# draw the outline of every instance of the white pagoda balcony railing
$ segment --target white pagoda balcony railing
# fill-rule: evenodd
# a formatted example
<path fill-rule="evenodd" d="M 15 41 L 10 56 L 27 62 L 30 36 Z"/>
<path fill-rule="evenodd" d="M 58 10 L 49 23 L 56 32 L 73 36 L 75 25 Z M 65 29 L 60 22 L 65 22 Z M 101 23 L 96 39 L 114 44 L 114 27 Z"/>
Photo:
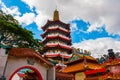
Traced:
<path fill-rule="evenodd" d="M 61 52 L 46 52 L 45 54 L 49 55 L 50 54 L 60 54 L 64 56 L 71 56 L 73 54 L 65 54 Z"/>
<path fill-rule="evenodd" d="M 67 45 L 67 44 L 59 42 L 49 42 L 45 45 L 59 45 L 57 44 L 62 45 Z M 68 46 L 70 46 L 69 44 Z"/>
<path fill-rule="evenodd" d="M 48 43 L 45 45 L 50 46 L 55 46 L 59 45 L 67 48 L 71 48 L 71 46 L 65 44 L 59 43 Z"/>
<path fill-rule="evenodd" d="M 65 58 L 63 57 L 67 57 L 69 58 L 73 55 L 71 54 L 65 54 L 59 53 L 55 52 L 57 53 L 50 52 L 46 52 L 45 55 L 50 56 L 59 56 Z"/>
<path fill-rule="evenodd" d="M 68 40 L 70 40 L 70 38 L 58 33 L 54 34 L 49 34 L 48 37 L 57 36 L 59 36 Z"/>
<path fill-rule="evenodd" d="M 56 34 L 50 34 L 46 36 L 43 40 L 43 41 L 48 37 L 54 37 L 59 36 L 67 40 L 69 40 L 71 39 L 67 37 L 58 33 Z"/>

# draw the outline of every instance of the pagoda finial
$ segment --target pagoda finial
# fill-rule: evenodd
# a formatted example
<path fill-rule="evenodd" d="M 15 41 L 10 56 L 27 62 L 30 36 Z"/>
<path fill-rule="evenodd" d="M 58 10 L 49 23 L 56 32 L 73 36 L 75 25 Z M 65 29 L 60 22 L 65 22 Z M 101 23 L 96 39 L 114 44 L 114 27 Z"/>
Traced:
<path fill-rule="evenodd" d="M 57 8 L 54 12 L 53 19 L 55 21 L 59 20 L 59 11 L 58 13 Z"/>

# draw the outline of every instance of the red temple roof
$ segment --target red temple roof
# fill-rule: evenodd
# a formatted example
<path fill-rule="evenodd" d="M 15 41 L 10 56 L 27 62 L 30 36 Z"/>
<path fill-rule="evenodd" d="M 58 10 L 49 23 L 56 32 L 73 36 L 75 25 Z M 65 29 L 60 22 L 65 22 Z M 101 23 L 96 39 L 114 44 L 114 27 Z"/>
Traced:
<path fill-rule="evenodd" d="M 92 59 L 89 57 L 83 57 L 83 58 L 70 62 L 66 63 L 67 67 L 62 71 L 65 73 L 71 73 L 82 72 L 87 70 L 100 69 L 102 68 L 102 64 L 101 66 L 96 60 Z"/>
<path fill-rule="evenodd" d="M 94 74 L 102 72 L 100 73 L 106 73 L 106 69 L 105 68 L 101 68 L 101 69 L 90 70 L 83 72 L 87 75 L 91 75 Z"/>
<path fill-rule="evenodd" d="M 101 64 L 105 67 L 112 66 L 114 66 L 120 64 L 120 59 L 113 59 L 115 60 L 110 59 L 105 62 Z"/>
<path fill-rule="evenodd" d="M 50 66 L 52 66 L 54 65 L 49 62 L 43 57 L 42 56 L 40 53 L 38 53 L 31 49 L 27 48 L 13 48 L 9 51 L 9 55 L 11 56 L 20 57 L 18 58 L 23 57 L 30 57 L 41 60 L 42 61 L 46 63 Z"/>
<path fill-rule="evenodd" d="M 98 69 L 102 67 L 98 64 L 93 63 L 89 62 L 87 62 L 87 64 L 86 64 L 83 62 L 79 62 L 79 63 L 72 65 L 71 65 L 67 67 L 62 71 L 65 73 L 71 73 L 85 71 L 85 70 Z M 87 68 L 85 68 L 85 64 L 86 66 L 87 65 Z"/>

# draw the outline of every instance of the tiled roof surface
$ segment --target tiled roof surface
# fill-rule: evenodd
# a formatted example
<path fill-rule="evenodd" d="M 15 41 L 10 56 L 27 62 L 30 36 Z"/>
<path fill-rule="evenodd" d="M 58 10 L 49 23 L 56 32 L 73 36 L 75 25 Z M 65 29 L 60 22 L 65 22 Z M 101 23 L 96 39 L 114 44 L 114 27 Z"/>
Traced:
<path fill-rule="evenodd" d="M 105 62 L 103 63 L 102 64 L 103 67 L 114 66 L 120 64 L 120 59 L 113 59 L 115 60 L 110 59 Z"/>
<path fill-rule="evenodd" d="M 78 62 L 78 63 L 67 66 L 63 71 L 63 72 L 68 73 L 72 73 L 77 72 L 80 71 L 78 72 L 83 71 L 89 69 L 100 69 L 102 66 L 97 63 L 85 62 L 87 63 L 83 62 Z M 87 66 L 87 68 L 84 67 Z"/>
<path fill-rule="evenodd" d="M 49 62 L 43 57 L 42 56 L 42 55 L 38 53 L 31 49 L 27 48 L 13 48 L 9 51 L 9 55 L 21 58 L 22 57 L 30 57 L 41 60 L 42 61 L 46 63 L 51 66 L 52 66 L 54 65 Z"/>
<path fill-rule="evenodd" d="M 65 77 L 72 78 L 75 77 L 71 74 L 68 74 L 62 73 L 57 72 L 56 75 L 58 77 Z"/>
<path fill-rule="evenodd" d="M 93 57 L 91 56 L 85 56 L 82 54 L 78 54 L 79 57 L 84 58 L 95 61 L 97 60 Z"/>

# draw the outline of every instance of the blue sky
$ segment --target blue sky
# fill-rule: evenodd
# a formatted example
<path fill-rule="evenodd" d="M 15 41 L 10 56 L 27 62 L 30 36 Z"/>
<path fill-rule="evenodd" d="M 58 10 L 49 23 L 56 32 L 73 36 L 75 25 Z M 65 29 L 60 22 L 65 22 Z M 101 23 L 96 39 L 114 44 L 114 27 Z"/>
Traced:
<path fill-rule="evenodd" d="M 60 20 L 66 23 L 68 23 L 70 24 L 71 32 L 72 43 L 74 47 L 91 51 L 92 55 L 96 57 L 100 56 L 107 53 L 107 49 L 112 48 L 113 48 L 115 52 L 120 51 L 120 47 L 117 45 L 120 45 L 120 26 L 119 28 L 120 22 L 119 24 L 120 19 L 119 17 L 120 11 L 118 10 L 120 7 L 119 5 L 120 1 L 118 0 L 84 0 L 80 1 L 72 0 L 68 1 L 62 0 L 38 0 L 0 0 L 0 9 L 4 11 L 5 13 L 13 15 L 15 19 L 17 19 L 21 25 L 27 29 L 32 31 L 34 33 L 34 37 L 42 40 L 41 36 L 40 36 L 43 32 L 41 29 L 41 27 L 45 24 L 47 20 L 51 20 L 53 17 L 53 12 L 56 8 L 56 5 L 60 15 Z M 114 6 L 114 7 L 111 6 L 115 5 Z"/>

